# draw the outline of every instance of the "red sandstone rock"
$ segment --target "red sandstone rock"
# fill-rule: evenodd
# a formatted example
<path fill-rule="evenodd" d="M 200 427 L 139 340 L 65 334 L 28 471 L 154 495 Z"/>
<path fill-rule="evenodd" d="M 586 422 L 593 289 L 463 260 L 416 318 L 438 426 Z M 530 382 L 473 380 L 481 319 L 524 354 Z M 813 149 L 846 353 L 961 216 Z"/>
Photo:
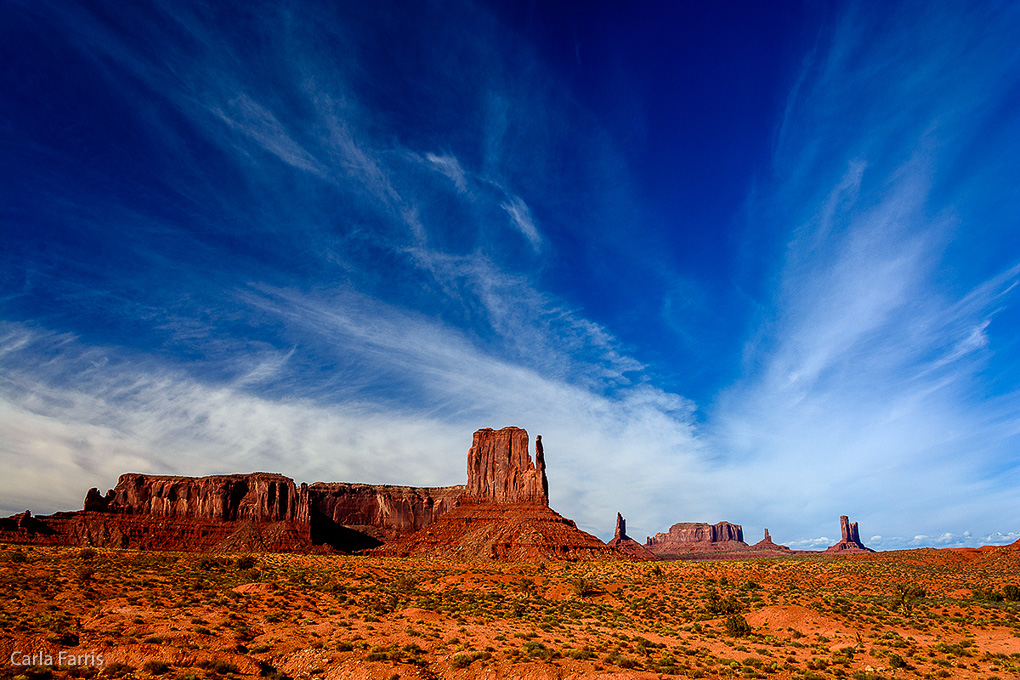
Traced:
<path fill-rule="evenodd" d="M 656 560 L 660 558 L 644 546 L 626 535 L 626 520 L 618 512 L 616 528 L 614 534 L 614 538 L 607 543 L 609 547 L 614 548 L 636 559 L 647 560 Z"/>
<path fill-rule="evenodd" d="M 385 541 L 416 531 L 456 505 L 465 487 L 422 488 L 335 483 L 297 486 L 291 479 L 279 474 L 261 473 L 211 476 L 199 478 L 132 474 L 122 475 L 115 488 L 103 495 L 91 488 L 84 501 L 84 511 L 33 518 L 30 513 L 0 520 L 0 540 L 57 545 L 82 545 L 142 549 L 187 550 L 229 550 L 318 551 L 322 545 L 346 552 L 374 547 Z"/>
<path fill-rule="evenodd" d="M 752 551 L 789 554 L 794 554 L 794 552 L 787 546 L 777 544 L 773 542 L 767 528 L 764 531 L 764 539 L 749 547 Z"/>
<path fill-rule="evenodd" d="M 468 480 L 466 494 L 478 500 L 505 503 L 535 503 L 548 506 L 548 484 L 545 471 L 544 453 L 540 445 L 540 435 L 537 441 L 538 447 L 537 466 L 533 463 L 528 450 L 528 431 L 515 427 L 506 427 L 499 430 L 481 429 L 475 432 L 467 463 Z"/>
<path fill-rule="evenodd" d="M 658 556 L 739 551 L 749 550 L 749 546 L 743 542 L 742 527 L 728 522 L 720 522 L 714 525 L 689 522 L 675 524 L 665 533 L 658 533 L 654 536 L 647 538 L 645 547 Z"/>
<path fill-rule="evenodd" d="M 360 532 L 375 539 L 376 543 L 389 541 L 422 529 L 458 505 L 466 487 L 461 486 L 424 488 L 418 487 L 319 482 L 309 486 L 308 491 L 311 513 L 313 540 L 319 541 L 318 534 L 333 527 L 341 527 Z"/>
<path fill-rule="evenodd" d="M 276 473 L 264 473 L 217 475 L 197 478 L 191 477 L 132 474 L 121 475 L 116 486 L 104 499 L 100 499 L 96 490 L 90 490 L 85 500 L 85 507 L 113 513 L 162 517 L 193 518 L 223 521 L 249 520 L 259 522 L 291 521 L 308 525 L 309 517 L 306 484 L 298 489 L 292 479 Z"/>
<path fill-rule="evenodd" d="M 825 553 L 870 553 L 874 551 L 864 546 L 859 537 L 858 524 L 849 522 L 848 516 L 843 515 L 840 519 L 841 523 L 841 540 L 834 545 L 826 549 Z"/>
<path fill-rule="evenodd" d="M 467 493 L 461 500 L 461 504 L 418 532 L 390 543 L 372 552 L 379 555 L 429 557 L 471 560 L 509 560 L 513 561 L 622 559 L 625 554 L 609 547 L 597 538 L 578 529 L 573 522 L 549 509 L 544 453 L 537 437 L 537 465 L 533 464 L 528 451 L 528 433 L 520 428 L 508 427 L 497 431 L 488 428 L 476 431 L 468 457 L 468 476 Z"/>
<path fill-rule="evenodd" d="M 624 554 L 607 546 L 596 537 L 577 529 L 574 522 L 561 516 L 546 506 L 535 503 L 498 503 L 470 498 L 420 531 L 373 550 L 371 554 L 400 557 L 432 557 L 457 560 L 540 561 L 552 560 L 573 561 L 624 559 Z"/>

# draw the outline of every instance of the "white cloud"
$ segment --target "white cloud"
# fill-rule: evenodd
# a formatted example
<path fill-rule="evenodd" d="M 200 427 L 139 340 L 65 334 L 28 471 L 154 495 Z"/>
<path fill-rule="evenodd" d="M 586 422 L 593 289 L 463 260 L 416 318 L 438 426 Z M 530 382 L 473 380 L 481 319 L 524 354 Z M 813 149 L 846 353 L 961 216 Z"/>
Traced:
<path fill-rule="evenodd" d="M 430 163 L 441 173 L 447 177 L 453 182 L 459 193 L 467 193 L 467 182 L 466 175 L 459 163 L 456 157 L 449 155 L 442 156 L 428 152 L 425 156 L 426 160 Z"/>
<path fill-rule="evenodd" d="M 510 216 L 513 224 L 525 237 L 529 242 L 536 253 L 541 249 L 542 240 L 530 211 L 526 203 L 519 196 L 513 196 L 500 205 Z"/>

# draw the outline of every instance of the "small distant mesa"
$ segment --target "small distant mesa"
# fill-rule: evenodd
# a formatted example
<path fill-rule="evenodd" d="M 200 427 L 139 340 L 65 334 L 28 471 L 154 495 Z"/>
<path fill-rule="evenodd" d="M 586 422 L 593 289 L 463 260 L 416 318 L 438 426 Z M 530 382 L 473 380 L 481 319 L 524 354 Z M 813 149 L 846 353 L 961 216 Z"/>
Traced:
<path fill-rule="evenodd" d="M 729 523 L 678 523 L 640 544 L 626 534 L 626 520 L 618 513 L 614 537 L 607 545 L 550 508 L 545 453 L 541 436 L 535 437 L 535 457 L 530 456 L 528 431 L 517 427 L 476 430 L 467 457 L 467 484 L 444 487 L 420 487 L 330 482 L 299 485 L 282 474 L 264 472 L 196 477 L 124 474 L 106 495 L 94 488 L 87 491 L 82 510 L 35 517 L 28 511 L 0 520 L 0 542 L 177 551 L 351 553 L 464 560 L 550 561 L 697 559 L 800 554 L 772 541 L 766 528 L 765 538 L 751 547 L 743 541 L 742 526 Z M 860 542 L 857 524 L 841 517 L 842 540 L 819 555 L 872 552 Z"/>
<path fill-rule="evenodd" d="M 616 534 L 609 544 L 637 557 L 651 555 L 653 559 L 675 560 L 680 559 L 725 559 L 730 558 L 808 554 L 818 555 L 874 553 L 860 542 L 857 523 L 850 523 L 847 516 L 841 516 L 841 541 L 823 551 L 796 551 L 784 545 L 775 544 L 766 527 L 763 540 L 749 546 L 743 539 L 742 526 L 723 521 L 715 524 L 688 522 L 674 524 L 669 530 L 647 538 L 644 546 L 625 535 L 625 519 L 618 512 Z"/>

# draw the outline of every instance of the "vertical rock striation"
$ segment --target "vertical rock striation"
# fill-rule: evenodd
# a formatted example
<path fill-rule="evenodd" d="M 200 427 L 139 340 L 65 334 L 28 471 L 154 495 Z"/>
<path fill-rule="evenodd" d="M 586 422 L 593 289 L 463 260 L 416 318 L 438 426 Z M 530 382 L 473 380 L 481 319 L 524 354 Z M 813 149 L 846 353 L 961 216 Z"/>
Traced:
<path fill-rule="evenodd" d="M 528 450 L 529 439 L 527 431 L 516 427 L 505 427 L 499 430 L 488 428 L 478 430 L 474 433 L 472 445 L 468 453 L 467 469 L 468 479 L 466 494 L 474 499 L 502 503 L 534 503 L 548 506 L 548 485 L 545 469 L 544 451 L 541 446 L 541 437 L 537 437 L 537 465 L 533 463 Z"/>
<path fill-rule="evenodd" d="M 590 560 L 621 559 L 624 554 L 607 546 L 596 537 L 578 529 L 573 521 L 559 515 L 549 508 L 544 449 L 540 437 L 536 437 L 536 462 L 532 461 L 528 448 L 528 432 L 518 427 L 506 427 L 499 430 L 487 428 L 476 431 L 468 453 L 466 493 L 459 505 L 416 533 L 389 543 L 375 550 L 374 554 L 396 556 L 437 557 L 451 559 L 528 561 L 543 560 Z"/>

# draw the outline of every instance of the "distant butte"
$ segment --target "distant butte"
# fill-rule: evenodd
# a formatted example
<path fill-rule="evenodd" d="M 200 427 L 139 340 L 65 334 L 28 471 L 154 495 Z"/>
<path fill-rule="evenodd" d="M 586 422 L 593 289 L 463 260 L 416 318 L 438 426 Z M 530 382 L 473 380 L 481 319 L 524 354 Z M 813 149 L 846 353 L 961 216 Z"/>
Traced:
<path fill-rule="evenodd" d="M 714 525 L 697 522 L 684 522 L 675 524 L 665 533 L 661 532 L 646 539 L 645 547 L 656 555 L 666 558 L 682 556 L 697 553 L 716 553 L 748 550 L 749 546 L 743 541 L 742 526 L 723 521 Z"/>
<path fill-rule="evenodd" d="M 841 528 L 841 540 L 837 543 L 825 550 L 825 553 L 833 554 L 834 553 L 846 554 L 861 553 L 870 553 L 874 551 L 864 546 L 859 537 L 858 524 L 855 522 L 851 523 L 846 515 L 840 516 Z"/>
<path fill-rule="evenodd" d="M 637 559 L 646 560 L 656 560 L 660 559 L 657 555 L 630 537 L 626 533 L 626 520 L 618 512 L 616 528 L 614 534 L 614 538 L 609 541 L 607 545 L 623 552 Z"/>
<path fill-rule="evenodd" d="M 750 546 L 750 550 L 761 552 L 776 552 L 793 554 L 793 551 L 788 547 L 784 545 L 780 545 L 773 542 L 768 530 L 767 527 L 764 531 L 764 538 L 754 545 Z"/>

